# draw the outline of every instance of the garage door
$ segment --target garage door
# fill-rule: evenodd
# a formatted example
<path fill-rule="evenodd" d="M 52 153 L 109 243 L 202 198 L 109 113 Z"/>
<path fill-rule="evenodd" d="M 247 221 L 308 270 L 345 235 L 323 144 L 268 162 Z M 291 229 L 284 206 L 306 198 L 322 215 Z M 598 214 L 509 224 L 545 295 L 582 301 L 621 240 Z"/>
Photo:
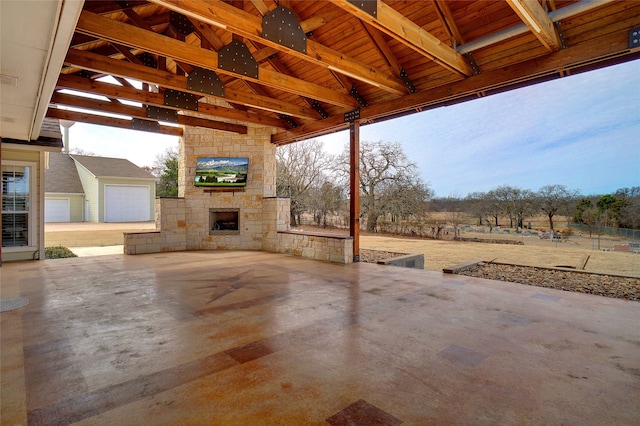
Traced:
<path fill-rule="evenodd" d="M 123 222 L 146 221 L 151 220 L 150 213 L 150 186 L 142 186 L 105 185 L 105 222 Z"/>
<path fill-rule="evenodd" d="M 45 198 L 45 222 L 70 222 L 70 198 Z"/>

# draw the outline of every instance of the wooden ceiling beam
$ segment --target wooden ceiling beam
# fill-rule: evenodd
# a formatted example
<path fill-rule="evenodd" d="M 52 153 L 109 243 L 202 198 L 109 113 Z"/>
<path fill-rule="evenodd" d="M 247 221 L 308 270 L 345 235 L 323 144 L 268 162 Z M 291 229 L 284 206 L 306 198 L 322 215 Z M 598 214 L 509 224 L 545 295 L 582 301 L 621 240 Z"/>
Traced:
<path fill-rule="evenodd" d="M 376 28 L 362 21 L 359 21 L 363 29 L 368 35 L 370 39 L 375 46 L 381 57 L 386 61 L 388 66 L 397 77 L 401 74 L 402 67 L 388 45 L 381 32 Z"/>
<path fill-rule="evenodd" d="M 375 27 L 424 56 L 429 58 L 448 69 L 466 76 L 474 75 L 470 65 L 463 56 L 450 47 L 443 44 L 439 39 L 423 29 L 412 21 L 401 14 L 381 0 L 377 0 L 377 18 L 347 0 L 330 0 L 336 5 L 363 21 Z"/>
<path fill-rule="evenodd" d="M 452 13 L 446 1 L 444 0 L 432 0 L 435 9 L 446 31 L 449 35 L 451 39 L 452 43 L 452 47 L 455 49 L 457 46 L 465 43 L 465 40 L 456 23 Z"/>
<path fill-rule="evenodd" d="M 157 121 L 147 117 L 147 109 L 144 107 L 137 107 L 128 105 L 116 104 L 95 99 L 61 93 L 54 93 L 50 102 L 54 104 L 68 106 L 76 108 L 86 109 L 114 114 L 123 115 L 146 120 Z M 247 126 L 240 125 L 177 114 L 178 124 L 231 132 L 241 134 L 247 134 Z"/>
<path fill-rule="evenodd" d="M 122 99 L 170 109 L 180 110 L 180 108 L 168 106 L 164 104 L 164 94 L 141 90 L 129 85 L 125 87 L 93 80 L 82 77 L 71 75 L 61 75 L 56 85 L 56 89 L 68 89 L 88 93 L 98 94 L 111 98 Z M 257 113 L 236 110 L 203 102 L 198 102 L 198 113 L 214 117 L 239 121 L 244 123 L 285 129 L 289 127 L 281 120 Z M 127 83 L 127 81 L 119 77 L 115 77 L 118 81 L 123 80 Z"/>
<path fill-rule="evenodd" d="M 121 128 L 131 130 L 137 130 L 131 128 L 131 120 L 126 119 L 103 116 L 81 112 L 51 108 L 49 108 L 46 115 L 47 117 L 78 122 Z M 183 132 L 183 128 L 161 125 L 160 125 L 158 130 L 146 130 L 150 132 L 178 136 L 182 136 Z"/>
<path fill-rule="evenodd" d="M 388 73 L 379 70 L 307 38 L 307 53 L 302 53 L 261 37 L 262 29 L 262 22 L 260 18 L 233 7 L 221 1 L 215 1 L 191 0 L 187 2 L 179 0 L 149 0 L 152 2 L 196 19 L 225 29 L 239 35 L 285 52 L 290 55 L 315 64 L 350 76 L 355 79 L 371 84 L 391 93 L 402 95 L 408 92 L 402 80 Z M 300 94 L 314 99 L 321 100 L 316 97 Z"/>
<path fill-rule="evenodd" d="M 187 77 L 173 74 L 168 72 L 133 64 L 126 61 L 117 60 L 89 52 L 70 49 L 65 59 L 65 64 L 86 70 L 118 76 L 158 85 L 167 88 L 195 94 L 202 97 L 202 93 L 189 90 L 187 84 Z M 306 119 L 317 119 L 315 111 L 291 103 L 236 90 L 229 88 L 225 88 L 225 97 L 207 96 L 229 102 L 236 103 L 281 114 L 289 115 Z"/>
<path fill-rule="evenodd" d="M 258 78 L 253 78 L 222 69 L 218 67 L 218 56 L 215 52 L 195 46 L 127 24 L 84 11 L 81 14 L 77 24 L 76 31 L 95 36 L 99 38 L 133 47 L 142 49 L 148 52 L 170 57 L 177 61 L 181 61 L 235 77 L 245 79 L 277 89 L 323 101 L 332 104 L 350 108 L 357 106 L 357 102 L 347 94 L 342 93 L 299 79 L 284 75 L 264 68 L 259 69 Z M 246 13 L 236 9 L 238 13 Z M 192 3 L 184 2 L 185 6 Z"/>
<path fill-rule="evenodd" d="M 562 49 L 562 44 L 559 35 L 553 22 L 537 0 L 507 0 L 507 2 L 514 11 L 529 28 L 542 44 L 550 51 L 556 51 Z"/>
<path fill-rule="evenodd" d="M 361 108 L 360 119 L 364 121 L 377 119 L 405 113 L 417 109 L 426 109 L 473 97 L 479 92 L 495 90 L 527 84 L 531 80 L 540 79 L 557 74 L 559 70 L 570 70 L 575 67 L 580 67 L 621 56 L 629 55 L 628 41 L 624 34 L 612 33 L 603 35 L 597 41 L 593 40 L 523 62 L 459 80 L 453 84 L 447 84 L 405 96 L 405 97 Z M 349 128 L 341 116 L 333 116 L 327 119 L 306 124 L 297 128 L 279 132 L 272 136 L 272 143 L 285 144 Z M 640 51 L 634 57 L 640 59 Z"/>

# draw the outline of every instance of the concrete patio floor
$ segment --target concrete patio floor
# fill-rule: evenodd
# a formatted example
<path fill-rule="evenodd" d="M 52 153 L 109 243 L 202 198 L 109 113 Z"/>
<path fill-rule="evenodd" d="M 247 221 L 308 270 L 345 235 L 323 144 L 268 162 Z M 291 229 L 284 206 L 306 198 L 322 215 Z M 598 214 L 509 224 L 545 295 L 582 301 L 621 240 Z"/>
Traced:
<path fill-rule="evenodd" d="M 29 298 L 28 306 L 1 314 L 1 424 L 208 425 L 372 425 L 485 424 L 640 425 L 640 303 L 487 280 L 371 264 L 338 265 L 261 252 L 213 251 L 128 256 L 118 255 L 3 264 L 0 296 Z"/>

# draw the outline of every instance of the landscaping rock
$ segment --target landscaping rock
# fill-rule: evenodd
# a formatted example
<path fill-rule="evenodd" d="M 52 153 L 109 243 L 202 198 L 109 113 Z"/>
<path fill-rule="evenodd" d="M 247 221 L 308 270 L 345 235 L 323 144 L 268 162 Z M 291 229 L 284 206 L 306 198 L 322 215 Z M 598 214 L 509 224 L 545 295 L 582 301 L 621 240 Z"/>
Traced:
<path fill-rule="evenodd" d="M 459 272 L 460 275 L 518 283 L 561 290 L 578 292 L 628 300 L 640 301 L 640 278 L 620 277 L 608 275 L 583 273 L 543 269 L 523 266 L 501 265 L 486 263 L 486 264 Z"/>

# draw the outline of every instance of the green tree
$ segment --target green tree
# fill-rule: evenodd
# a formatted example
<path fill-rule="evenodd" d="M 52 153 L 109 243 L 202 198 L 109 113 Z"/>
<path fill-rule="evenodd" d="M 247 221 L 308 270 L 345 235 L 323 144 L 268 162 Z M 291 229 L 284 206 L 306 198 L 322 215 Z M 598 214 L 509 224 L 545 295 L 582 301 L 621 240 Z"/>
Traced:
<path fill-rule="evenodd" d="M 169 147 L 164 153 L 157 155 L 152 172 L 158 179 L 156 186 L 156 195 L 160 197 L 174 197 L 178 195 L 178 151 L 177 147 Z"/>
<path fill-rule="evenodd" d="M 607 213 L 608 223 L 605 225 L 616 226 L 620 226 L 623 216 L 625 213 L 626 208 L 632 205 L 631 201 L 626 198 L 619 198 L 610 194 L 607 194 L 600 197 L 596 204 L 597 207 L 600 213 Z"/>
<path fill-rule="evenodd" d="M 590 198 L 581 198 L 576 204 L 574 209 L 573 222 L 581 224 L 585 224 L 585 213 L 593 208 L 593 204 Z"/>

